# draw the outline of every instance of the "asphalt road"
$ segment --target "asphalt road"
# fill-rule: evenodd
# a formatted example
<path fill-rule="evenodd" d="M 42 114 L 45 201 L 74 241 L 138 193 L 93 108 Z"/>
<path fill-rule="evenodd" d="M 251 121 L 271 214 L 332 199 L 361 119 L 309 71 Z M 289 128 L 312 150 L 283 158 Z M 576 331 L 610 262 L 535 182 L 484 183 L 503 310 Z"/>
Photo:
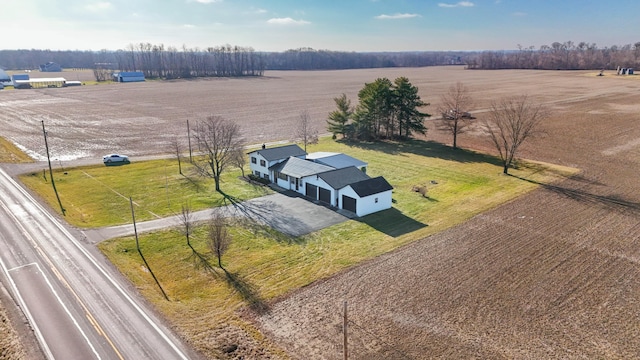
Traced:
<path fill-rule="evenodd" d="M 197 357 L 169 330 L 142 300 L 136 297 L 135 292 L 92 246 L 78 240 L 79 235 L 50 214 L 1 168 L 0 170 L 0 276 L 27 318 L 47 358 L 59 359 L 185 359 Z"/>

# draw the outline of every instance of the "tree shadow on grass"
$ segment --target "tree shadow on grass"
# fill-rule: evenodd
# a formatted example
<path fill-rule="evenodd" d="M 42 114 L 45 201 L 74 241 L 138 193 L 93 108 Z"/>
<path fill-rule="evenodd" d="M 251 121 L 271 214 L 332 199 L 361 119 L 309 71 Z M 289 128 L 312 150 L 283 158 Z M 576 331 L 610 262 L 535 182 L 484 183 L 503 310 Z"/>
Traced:
<path fill-rule="evenodd" d="M 502 166 L 502 162 L 497 157 L 461 148 L 454 149 L 450 146 L 430 140 L 411 139 L 404 141 L 390 141 L 368 142 L 363 142 L 341 139 L 336 141 L 347 146 L 359 148 L 366 150 L 377 151 L 392 155 L 399 155 L 403 153 L 408 153 L 423 156 L 464 163 L 487 163 L 498 166 Z"/>
<path fill-rule="evenodd" d="M 191 255 L 189 256 L 190 260 L 194 262 L 195 269 L 203 269 L 209 273 L 217 274 L 216 269 L 209 261 L 209 257 L 206 255 L 197 251 L 193 246 L 189 245 L 192 251 Z"/>
<path fill-rule="evenodd" d="M 194 188 L 197 193 L 202 192 L 204 191 L 204 187 L 201 185 L 200 181 L 192 179 L 190 176 L 182 174 L 183 177 L 189 185 L 190 185 Z"/>
<path fill-rule="evenodd" d="M 197 251 L 191 246 L 192 252 L 190 258 L 194 261 L 196 269 L 202 269 L 218 278 L 223 278 L 222 274 L 217 270 L 220 269 L 224 272 L 224 280 L 236 291 L 237 291 L 243 300 L 248 303 L 250 309 L 259 314 L 263 314 L 269 311 L 269 306 L 260 296 L 255 286 L 247 281 L 239 274 L 230 272 L 223 267 L 221 268 L 214 266 L 210 263 L 210 257 Z"/>
<path fill-rule="evenodd" d="M 295 224 L 290 224 L 286 218 L 275 216 L 272 214 L 281 212 L 284 210 L 271 202 L 263 202 L 258 205 L 248 203 L 220 191 L 224 198 L 224 203 L 231 205 L 231 208 L 234 213 L 228 213 L 229 217 L 234 217 L 241 224 L 249 229 L 255 234 L 260 234 L 268 238 L 274 239 L 279 242 L 285 242 L 290 244 L 299 242 L 299 237 L 284 232 L 283 229 L 289 229 Z M 298 224 L 297 225 L 302 226 L 305 224 Z"/>
<path fill-rule="evenodd" d="M 626 213 L 630 212 L 636 214 L 640 214 L 640 203 L 628 200 L 621 196 L 613 195 L 598 195 L 582 190 L 565 187 L 557 185 L 543 183 L 533 180 L 509 174 L 509 176 L 531 183 L 538 185 L 545 189 L 579 202 L 588 203 L 604 206 L 608 208 L 619 212 Z"/>
<path fill-rule="evenodd" d="M 375 229 L 390 236 L 395 237 L 410 233 L 428 226 L 428 225 L 415 220 L 405 215 L 394 207 L 386 210 L 382 211 L 357 219 L 359 221 L 366 224 Z"/>
<path fill-rule="evenodd" d="M 247 281 L 239 274 L 230 272 L 223 268 L 222 269 L 225 274 L 227 283 L 235 290 L 237 291 L 244 301 L 248 303 L 250 309 L 259 314 L 266 314 L 269 310 L 269 306 L 260 296 L 255 286 Z"/>

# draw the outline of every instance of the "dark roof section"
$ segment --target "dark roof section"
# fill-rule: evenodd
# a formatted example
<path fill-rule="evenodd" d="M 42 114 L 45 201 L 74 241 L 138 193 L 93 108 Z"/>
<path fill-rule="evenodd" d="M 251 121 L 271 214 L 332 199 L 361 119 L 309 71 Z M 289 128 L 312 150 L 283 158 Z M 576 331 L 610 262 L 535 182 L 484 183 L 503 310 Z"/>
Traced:
<path fill-rule="evenodd" d="M 318 176 L 334 189 L 340 189 L 350 184 L 370 179 L 370 177 L 360 170 L 354 166 L 338 169 L 325 172 L 318 174 Z"/>
<path fill-rule="evenodd" d="M 370 179 L 351 184 L 351 186 L 353 189 L 361 198 L 375 194 L 381 193 L 393 189 L 393 187 L 381 176 L 374 178 Z"/>
<path fill-rule="evenodd" d="M 306 155 L 307 153 L 296 144 L 295 144 L 272 148 L 260 149 L 248 153 L 250 154 L 255 153 L 259 154 L 263 157 L 268 161 L 270 161 L 282 159 L 286 159 L 292 156 L 295 157 Z"/>

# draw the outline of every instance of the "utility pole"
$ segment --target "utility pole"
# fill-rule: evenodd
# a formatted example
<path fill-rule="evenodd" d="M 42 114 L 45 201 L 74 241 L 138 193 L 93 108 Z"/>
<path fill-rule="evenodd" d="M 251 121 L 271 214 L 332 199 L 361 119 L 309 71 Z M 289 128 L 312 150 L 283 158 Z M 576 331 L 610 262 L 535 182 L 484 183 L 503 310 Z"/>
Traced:
<path fill-rule="evenodd" d="M 343 303 L 343 348 L 344 360 L 348 360 L 348 337 L 347 333 L 348 327 L 347 307 L 347 303 L 346 299 Z"/>
<path fill-rule="evenodd" d="M 62 204 L 57 191 L 55 184 L 54 175 L 53 177 L 52 169 L 49 152 L 48 144 L 47 139 L 47 135 L 44 124 L 44 123 L 43 119 L 41 122 L 44 136 L 46 151 L 48 162 L 48 164 L 50 175 L 52 186 L 58 202 L 61 210 L 62 215 L 65 216 L 65 210 Z"/>

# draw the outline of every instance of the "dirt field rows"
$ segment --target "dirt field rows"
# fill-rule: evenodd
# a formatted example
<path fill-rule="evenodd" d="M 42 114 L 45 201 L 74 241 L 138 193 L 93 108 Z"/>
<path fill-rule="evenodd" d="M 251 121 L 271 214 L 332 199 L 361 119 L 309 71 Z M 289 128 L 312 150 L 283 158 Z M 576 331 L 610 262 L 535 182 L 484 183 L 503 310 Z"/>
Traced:
<path fill-rule="evenodd" d="M 528 145 L 524 155 L 530 158 L 580 167 L 584 171 L 575 179 L 536 191 L 490 212 L 478 216 L 463 225 L 426 239 L 299 292 L 275 305 L 271 312 L 260 320 L 263 328 L 298 358 L 342 359 L 342 300 L 348 300 L 350 325 L 350 359 L 501 358 L 509 359 L 574 358 L 640 358 L 640 304 L 637 300 L 640 293 L 640 126 L 640 115 L 635 106 L 640 99 L 640 86 L 612 88 L 607 95 L 596 89 L 593 97 L 567 93 L 574 101 L 562 101 L 564 95 L 553 101 L 555 114 L 545 125 L 547 135 Z M 479 139 L 465 135 L 460 143 L 467 146 L 489 150 Z M 431 133 L 432 137 L 447 141 L 442 136 Z"/>
<path fill-rule="evenodd" d="M 44 150 L 40 120 L 46 122 L 53 159 L 96 158 L 113 150 L 136 156 L 171 152 L 169 143 L 175 135 L 186 136 L 186 119 L 196 121 L 211 113 L 239 122 L 249 144 L 287 139 L 301 110 L 308 110 L 318 129 L 324 129 L 326 114 L 334 109 L 332 98 L 344 92 L 355 102 L 358 89 L 379 77 L 407 76 L 434 111 L 439 95 L 458 80 L 469 86 L 480 110 L 501 96 L 526 93 L 551 107 L 553 115 L 544 125 L 547 134 L 524 146 L 521 157 L 581 168 L 580 176 L 554 186 L 547 186 L 442 233 L 435 235 L 301 290 L 274 304 L 270 313 L 255 320 L 269 337 L 298 359 L 342 359 L 342 300 L 348 300 L 350 325 L 349 342 L 351 359 L 499 358 L 535 359 L 546 358 L 640 358 L 640 245 L 640 106 L 640 81 L 614 76 L 597 77 L 584 72 L 500 71 L 465 71 L 458 67 L 307 72 L 269 72 L 262 79 L 223 79 L 86 86 L 78 88 L 0 91 L 0 134 L 42 157 Z M 459 138 L 459 146 L 491 151 L 484 140 L 471 133 Z M 448 138 L 429 125 L 428 139 L 449 142 Z"/>

